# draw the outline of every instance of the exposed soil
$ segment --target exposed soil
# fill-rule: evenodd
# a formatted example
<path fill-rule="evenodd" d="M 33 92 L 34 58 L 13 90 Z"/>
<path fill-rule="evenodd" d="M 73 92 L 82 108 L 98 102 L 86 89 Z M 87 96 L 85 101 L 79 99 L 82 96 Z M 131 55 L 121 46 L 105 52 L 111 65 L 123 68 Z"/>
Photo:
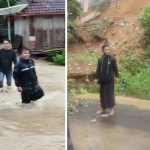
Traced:
<path fill-rule="evenodd" d="M 70 47 L 69 48 L 68 54 L 69 58 L 73 57 L 77 55 L 81 55 L 87 52 L 99 53 L 100 56 L 101 54 L 101 46 L 108 40 L 109 43 L 112 49 L 112 53 L 117 58 L 118 62 L 128 54 L 134 56 L 142 56 L 144 51 L 143 52 L 144 38 L 144 30 L 141 26 L 139 18 L 140 18 L 141 14 L 145 7 L 150 6 L 150 4 L 149 0 L 143 0 L 142 2 L 139 0 L 123 0 L 120 2 L 120 6 L 118 10 L 118 3 L 116 2 L 111 2 L 110 5 L 105 5 L 103 9 L 102 10 L 100 17 L 99 17 L 88 22 L 90 23 L 94 21 L 97 21 L 105 19 L 105 20 L 109 19 L 113 22 L 110 27 L 106 30 L 104 37 L 103 35 L 104 40 L 99 40 L 91 39 L 87 42 L 83 43 L 78 43 Z M 81 61 L 73 63 L 68 62 L 68 76 L 72 74 L 89 74 L 94 71 L 95 71 L 96 67 L 96 65 L 94 64 L 89 66 L 88 64 Z M 88 32 L 85 27 L 83 30 L 79 29 L 79 31 L 80 35 L 86 38 L 86 36 L 89 37 L 89 32 Z"/>

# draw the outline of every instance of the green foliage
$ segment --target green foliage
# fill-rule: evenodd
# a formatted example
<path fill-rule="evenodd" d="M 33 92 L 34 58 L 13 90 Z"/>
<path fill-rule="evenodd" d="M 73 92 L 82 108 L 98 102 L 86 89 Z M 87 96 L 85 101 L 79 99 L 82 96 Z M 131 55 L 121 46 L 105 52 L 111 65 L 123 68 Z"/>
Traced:
<path fill-rule="evenodd" d="M 76 17 L 81 15 L 82 11 L 81 4 L 75 0 L 68 0 L 68 20 L 73 21 L 77 18 Z"/>
<path fill-rule="evenodd" d="M 104 22 L 102 22 L 98 24 L 93 27 L 92 27 L 90 31 L 91 35 L 93 35 L 93 36 L 98 34 L 99 32 L 104 30 L 105 26 L 103 23 Z"/>
<path fill-rule="evenodd" d="M 116 84 L 116 91 L 118 94 L 135 97 L 143 99 L 149 99 L 150 101 L 150 92 L 149 94 L 150 88 L 150 75 L 149 77 L 150 71 L 150 61 L 149 59 L 133 57 L 132 56 L 128 56 L 127 58 L 122 61 L 122 66 L 120 69 L 120 80 L 119 84 Z"/>
<path fill-rule="evenodd" d="M 68 84 L 68 89 L 67 87 L 68 91 L 67 94 L 68 92 L 68 96 L 75 96 L 79 94 L 95 93 L 98 93 L 99 89 L 99 87 L 94 85 L 89 84 L 83 85 L 77 85 L 69 83 Z"/>
<path fill-rule="evenodd" d="M 140 58 L 135 57 L 131 56 L 127 56 L 121 63 L 121 67 L 119 68 L 120 80 L 118 84 L 115 84 L 115 89 L 116 93 L 120 95 L 124 95 L 138 98 L 150 100 L 150 59 Z M 74 96 L 78 94 L 91 93 L 98 93 L 99 91 L 99 87 L 94 85 L 92 80 L 88 81 L 88 83 L 83 85 L 82 84 L 78 85 L 68 84 L 68 92 L 69 96 Z"/>
<path fill-rule="evenodd" d="M 64 66 L 65 64 L 65 49 L 64 51 L 63 49 L 62 54 L 58 54 L 55 56 L 54 61 L 55 64 Z"/>
<path fill-rule="evenodd" d="M 74 20 L 78 17 L 76 16 L 80 16 L 82 12 L 81 4 L 75 0 L 68 0 L 68 17 L 67 22 L 68 32 L 74 36 L 74 38 L 78 38 L 76 36 L 76 32 L 75 32 L 74 28 L 75 24 L 74 26 Z"/>
<path fill-rule="evenodd" d="M 67 27 L 70 28 L 74 28 L 74 26 L 75 26 L 73 21 L 71 20 L 67 20 Z"/>
<path fill-rule="evenodd" d="M 110 25 L 110 22 L 106 20 L 107 21 L 101 21 L 97 22 L 97 24 L 92 27 L 89 32 L 90 32 L 90 34 L 94 36 L 100 34 L 98 33 L 103 33 L 106 28 Z"/>
<path fill-rule="evenodd" d="M 149 59 L 150 57 L 150 45 L 148 45 L 145 49 L 145 54 Z"/>
<path fill-rule="evenodd" d="M 141 23 L 143 27 L 144 27 L 146 32 L 145 33 L 146 44 L 145 47 L 146 47 L 145 52 L 146 56 L 148 56 L 149 58 L 150 54 L 150 7 L 149 7 L 145 8 L 145 9 L 141 17 Z"/>
<path fill-rule="evenodd" d="M 142 67 L 144 67 L 144 62 L 140 60 L 142 59 L 135 57 L 131 56 L 127 56 L 123 61 L 122 59 L 122 63 L 121 61 L 123 67 L 126 71 L 131 73 L 131 75 L 134 75 L 140 72 Z"/>
<path fill-rule="evenodd" d="M 146 30 L 150 31 L 150 7 L 146 7 L 148 8 L 145 8 L 144 12 L 141 17 L 141 22 L 143 26 Z"/>
<path fill-rule="evenodd" d="M 97 11 L 100 11 L 101 8 L 104 3 L 109 2 L 111 1 L 109 0 L 99 0 L 98 2 L 94 4 L 95 7 Z"/>
<path fill-rule="evenodd" d="M 47 57 L 49 61 L 53 61 L 53 60 L 58 53 L 59 55 L 59 51 L 52 50 L 55 49 L 51 47 L 47 47 L 46 50 L 47 50 L 46 55 L 47 53 Z"/>
<path fill-rule="evenodd" d="M 77 55 L 73 57 L 69 57 L 68 62 L 69 64 L 73 63 L 77 61 L 82 61 L 84 63 L 90 65 L 88 64 L 95 65 L 97 64 L 97 61 L 100 56 L 100 55 L 96 53 L 86 52 L 85 53 L 81 55 L 81 54 L 78 55 L 77 53 Z"/>
<path fill-rule="evenodd" d="M 132 74 L 124 70 L 121 71 L 121 79 L 119 83 L 119 84 L 116 85 L 116 91 L 118 94 L 135 97 L 143 99 L 147 99 L 150 100 L 150 75 L 149 77 L 150 71 L 150 64 L 149 67 L 145 68 L 141 68 L 141 72 L 136 74 L 137 75 L 130 75 Z"/>
<path fill-rule="evenodd" d="M 0 3 L 0 8 L 4 8 L 9 6 L 8 5 L 7 0 L 1 0 Z M 10 6 L 12 6 L 16 4 L 16 1 L 20 1 L 18 0 L 14 1 L 16 0 L 9 0 Z"/>
<path fill-rule="evenodd" d="M 4 8 L 8 7 L 8 5 L 7 0 L 0 0 L 0 8 Z M 20 0 L 15 0 L 17 1 L 13 0 L 9 0 L 10 4 L 10 6 L 12 6 L 16 4 L 16 1 L 18 2 Z M 4 17 L 2 16 L 0 16 L 0 23 L 3 23 Z"/>
<path fill-rule="evenodd" d="M 47 56 L 48 60 L 53 62 L 58 65 L 63 65 L 64 67 L 65 63 L 65 52 L 64 48 L 61 53 L 61 51 L 54 50 L 54 48 L 50 47 L 45 48 L 47 49 Z"/>
<path fill-rule="evenodd" d="M 74 44 L 78 41 L 76 39 L 72 34 L 68 33 L 67 35 L 69 36 L 67 36 L 68 40 L 68 44 L 69 46 Z"/>

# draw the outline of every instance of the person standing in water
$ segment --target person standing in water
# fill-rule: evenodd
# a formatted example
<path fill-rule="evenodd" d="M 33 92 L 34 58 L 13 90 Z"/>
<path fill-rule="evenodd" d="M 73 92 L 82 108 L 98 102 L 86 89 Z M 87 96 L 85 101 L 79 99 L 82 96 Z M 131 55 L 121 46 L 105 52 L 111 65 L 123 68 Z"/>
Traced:
<path fill-rule="evenodd" d="M 39 85 L 37 75 L 36 73 L 34 61 L 30 58 L 30 54 L 31 54 L 30 50 L 23 48 L 21 52 L 21 56 L 20 58 L 14 67 L 13 75 L 14 81 L 15 79 L 15 84 L 17 87 L 18 92 L 20 92 L 21 93 L 22 103 L 27 104 L 31 102 L 31 101 L 35 101 L 43 97 L 44 95 L 44 93 L 42 89 Z"/>
<path fill-rule="evenodd" d="M 114 74 L 116 78 L 117 83 L 119 80 L 119 76 L 118 69 L 117 65 L 116 60 L 113 56 L 110 55 L 110 46 L 108 45 L 104 45 L 102 46 L 102 50 L 103 54 L 102 57 L 98 59 L 98 62 L 96 72 L 96 78 L 93 83 L 100 84 L 100 96 L 101 110 L 97 111 L 98 116 L 100 114 L 106 113 L 106 109 L 110 109 L 110 111 L 109 115 L 114 115 L 115 98 L 114 87 Z"/>
<path fill-rule="evenodd" d="M 7 82 L 7 90 L 6 90 L 7 92 L 11 90 L 12 78 L 12 63 L 14 63 L 14 66 L 17 61 L 17 59 L 15 51 L 11 48 L 11 44 L 9 40 L 5 39 L 3 42 L 4 48 L 0 50 L 0 91 L 3 92 L 4 90 L 3 84 L 4 80 L 4 76 L 6 76 Z"/>

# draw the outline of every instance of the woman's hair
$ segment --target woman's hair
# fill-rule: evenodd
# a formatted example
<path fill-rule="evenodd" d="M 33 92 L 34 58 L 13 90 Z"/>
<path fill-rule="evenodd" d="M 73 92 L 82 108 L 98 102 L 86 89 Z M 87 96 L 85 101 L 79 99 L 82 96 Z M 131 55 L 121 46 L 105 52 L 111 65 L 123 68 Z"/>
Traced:
<path fill-rule="evenodd" d="M 108 45 L 103 45 L 102 48 L 103 51 L 106 47 L 111 47 Z"/>

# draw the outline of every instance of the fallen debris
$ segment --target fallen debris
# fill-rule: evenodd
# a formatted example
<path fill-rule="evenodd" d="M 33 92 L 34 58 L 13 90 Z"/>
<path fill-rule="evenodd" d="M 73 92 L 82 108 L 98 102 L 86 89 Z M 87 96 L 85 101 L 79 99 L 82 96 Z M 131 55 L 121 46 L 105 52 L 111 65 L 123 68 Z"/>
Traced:
<path fill-rule="evenodd" d="M 100 15 L 100 13 L 98 13 L 94 12 L 90 14 L 83 18 L 81 18 L 81 22 L 84 23 L 91 20 L 92 19 Z"/>
<path fill-rule="evenodd" d="M 98 120 L 94 119 L 89 122 L 96 122 Z"/>

